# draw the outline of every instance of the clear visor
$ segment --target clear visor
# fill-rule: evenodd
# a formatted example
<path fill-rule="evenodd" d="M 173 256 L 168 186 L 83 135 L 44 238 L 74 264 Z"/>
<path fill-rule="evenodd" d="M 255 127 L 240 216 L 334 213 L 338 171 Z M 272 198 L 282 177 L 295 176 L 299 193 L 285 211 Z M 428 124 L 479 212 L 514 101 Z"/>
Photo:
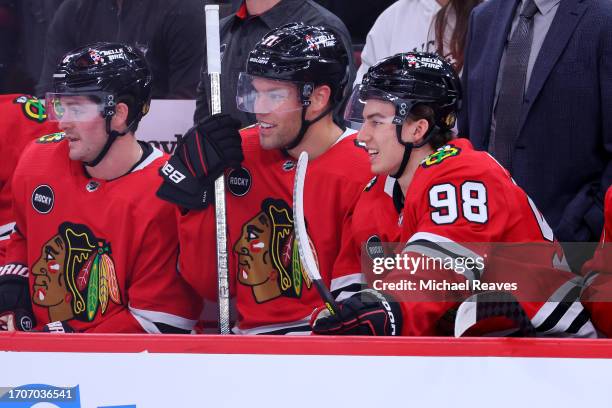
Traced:
<path fill-rule="evenodd" d="M 305 84 L 295 82 L 269 79 L 250 75 L 241 71 L 238 81 L 236 99 L 237 108 L 242 111 L 251 113 L 260 114 L 286 112 L 294 111 L 302 109 L 302 102 L 299 96 L 298 89 L 303 89 Z"/>
<path fill-rule="evenodd" d="M 45 100 L 46 112 L 48 116 L 48 120 L 58 122 L 62 121 L 67 122 L 81 122 L 91 120 L 102 115 L 108 95 L 103 93 L 81 94 L 51 93 L 46 93 Z"/>
<path fill-rule="evenodd" d="M 396 96 L 377 90 L 370 90 L 364 92 L 361 85 L 354 88 L 351 96 L 346 106 L 344 114 L 344 120 L 355 123 L 365 123 L 369 121 L 374 121 L 381 123 L 389 124 L 393 123 L 396 116 L 395 107 L 395 102 L 400 100 Z"/>

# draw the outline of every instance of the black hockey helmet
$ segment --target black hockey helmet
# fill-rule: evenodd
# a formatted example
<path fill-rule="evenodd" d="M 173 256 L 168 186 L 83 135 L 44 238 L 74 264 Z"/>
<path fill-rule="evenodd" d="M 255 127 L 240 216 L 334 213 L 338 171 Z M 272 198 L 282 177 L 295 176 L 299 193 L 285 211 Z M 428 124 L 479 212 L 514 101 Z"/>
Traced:
<path fill-rule="evenodd" d="M 325 84 L 332 88 L 332 99 L 334 103 L 340 102 L 349 79 L 349 61 L 348 52 L 340 36 L 332 29 L 321 26 L 311 26 L 300 23 L 290 23 L 269 32 L 259 41 L 251 51 L 247 60 L 245 73 L 249 75 L 293 82 L 300 84 L 300 95 L 303 101 L 307 103 L 314 86 Z"/>
<path fill-rule="evenodd" d="M 362 80 L 361 85 L 355 88 L 345 110 L 344 118 L 349 121 L 362 123 L 364 107 L 369 99 L 376 99 L 392 103 L 395 108 L 394 116 L 387 118 L 389 122 L 395 124 L 398 142 L 405 147 L 404 156 L 397 172 L 391 176 L 398 178 L 403 174 L 409 159 L 413 147 L 417 148 L 429 143 L 435 130 L 449 131 L 455 126 L 457 112 L 461 105 L 461 88 L 460 81 L 450 63 L 436 54 L 421 52 L 400 53 L 382 60 L 368 69 Z M 434 114 L 433 123 L 429 124 L 429 129 L 422 142 L 416 145 L 402 141 L 401 130 L 404 122 L 415 105 L 425 105 L 431 108 Z"/>
<path fill-rule="evenodd" d="M 355 90 L 345 113 L 345 119 L 353 121 L 362 122 L 363 105 L 367 99 L 377 99 L 391 102 L 395 107 L 395 116 L 392 123 L 399 125 L 403 123 L 411 109 L 418 104 L 423 104 L 431 107 L 434 112 L 434 125 L 443 130 L 448 130 L 454 127 L 457 113 L 461 105 L 461 88 L 460 81 L 450 63 L 436 54 L 420 52 L 399 53 L 383 60 L 371 67 L 363 77 L 361 85 Z"/>
<path fill-rule="evenodd" d="M 78 95 L 89 96 L 99 103 L 100 114 L 106 119 L 106 127 L 109 138 L 105 147 L 95 160 L 86 164 L 94 166 L 100 162 L 116 138 L 136 129 L 140 120 L 148 112 L 151 100 L 152 82 L 151 70 L 143 54 L 137 49 L 131 46 L 119 43 L 100 42 L 78 48 L 67 53 L 57 67 L 53 76 L 54 93 L 48 93 L 46 97 L 47 109 L 51 119 L 60 119 L 64 112 L 61 106 L 61 96 L 73 96 Z M 110 126 L 111 117 L 115 114 L 116 103 L 126 103 L 129 109 L 127 124 L 127 128 L 124 132 L 111 131 Z"/>
<path fill-rule="evenodd" d="M 348 51 L 339 34 L 331 28 L 307 25 L 303 23 L 290 23 L 268 32 L 252 49 L 247 59 L 245 71 L 240 74 L 236 99 L 238 108 L 246 112 L 257 113 L 267 113 L 273 110 L 268 106 L 263 109 L 255 104 L 258 95 L 252 84 L 253 78 L 262 78 L 293 83 L 298 87 L 299 109 L 302 109 L 302 126 L 294 141 L 286 149 L 292 149 L 300 143 L 309 126 L 333 110 L 343 99 L 345 89 L 349 81 L 350 72 Z M 330 106 L 321 115 L 310 121 L 305 121 L 306 109 L 310 104 L 310 97 L 315 87 L 321 85 L 328 85 L 331 89 Z"/>

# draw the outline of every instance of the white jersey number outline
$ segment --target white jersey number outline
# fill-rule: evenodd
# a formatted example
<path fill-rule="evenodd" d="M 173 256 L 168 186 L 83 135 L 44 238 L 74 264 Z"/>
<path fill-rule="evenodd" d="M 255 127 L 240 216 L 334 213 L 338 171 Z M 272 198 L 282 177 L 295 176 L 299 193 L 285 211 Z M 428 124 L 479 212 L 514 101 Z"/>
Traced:
<path fill-rule="evenodd" d="M 429 205 L 435 209 L 431 214 L 431 218 L 434 223 L 438 225 L 451 224 L 457 220 L 459 213 L 457 205 L 457 188 L 453 185 L 448 183 L 433 186 L 429 192 Z M 462 215 L 469 222 L 481 224 L 488 222 L 488 217 L 487 194 L 486 187 L 482 182 L 466 181 L 461 186 Z"/>

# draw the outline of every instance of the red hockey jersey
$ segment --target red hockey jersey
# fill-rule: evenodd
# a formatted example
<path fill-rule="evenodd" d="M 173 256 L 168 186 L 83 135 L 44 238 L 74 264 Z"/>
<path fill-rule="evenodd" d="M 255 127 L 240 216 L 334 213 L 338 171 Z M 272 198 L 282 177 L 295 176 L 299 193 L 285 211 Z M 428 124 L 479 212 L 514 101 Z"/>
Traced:
<path fill-rule="evenodd" d="M 371 263 L 373 259 L 392 254 L 397 249 L 394 244 L 400 241 L 403 206 L 403 199 L 395 178 L 388 176 L 375 176 L 367 185 L 359 196 L 356 203 L 344 222 L 343 242 L 341 251 L 334 267 L 334 272 L 340 275 L 348 275 L 371 270 Z M 349 292 L 344 294 L 338 293 L 336 299 L 341 300 L 350 294 Z"/>
<path fill-rule="evenodd" d="M 200 299 L 177 273 L 178 235 L 174 206 L 157 198 L 155 193 L 160 181 L 157 171 L 167 158 L 159 151 L 143 144 L 144 158 L 130 173 L 116 179 L 107 181 L 88 177 L 81 162 L 68 160 L 68 143 L 61 132 L 53 137 L 40 138 L 25 149 L 15 172 L 13 190 L 17 229 L 11 236 L 6 255 L 6 264 L 0 274 L 15 271 L 22 265 L 28 265 L 33 307 L 38 329 L 49 322 L 66 321 L 74 330 L 82 332 L 146 332 L 191 331 L 201 310 Z"/>
<path fill-rule="evenodd" d="M 507 171 L 486 152 L 475 151 L 468 139 L 456 139 L 427 157 L 416 171 L 406 194 L 402 235 L 403 253 L 421 261 L 414 270 L 394 272 L 394 279 L 403 278 L 413 281 L 418 285 L 414 293 L 408 293 L 402 303 L 404 318 L 403 335 L 454 334 L 443 332 L 450 327 L 460 336 L 484 319 L 483 312 L 488 306 L 473 302 L 464 302 L 457 311 L 457 305 L 469 296 L 494 291 L 512 294 L 539 335 L 594 336 L 595 332 L 587 313 L 576 299 L 579 292 L 579 278 L 570 273 L 559 245 L 554 242 L 553 232 L 528 196 L 514 182 Z M 510 304 L 503 304 L 499 310 L 488 311 L 516 313 Z M 444 264 L 431 262 L 431 259 L 445 260 Z M 450 326 L 445 323 L 450 320 L 454 323 Z M 561 299 L 570 303 L 559 303 Z"/>
<path fill-rule="evenodd" d="M 0 266 L 3 262 L 5 247 L 14 225 L 14 216 L 11 209 L 11 179 L 21 153 L 28 143 L 37 137 L 57 132 L 57 124 L 53 122 L 48 122 L 43 103 L 34 97 L 27 95 L 13 94 L 9 95 L 0 95 L 0 233 Z"/>
<path fill-rule="evenodd" d="M 241 168 L 226 172 L 226 191 L 230 288 L 232 295 L 236 297 L 237 323 L 233 330 L 236 334 L 283 334 L 310 331 L 309 320 L 312 311 L 323 303 L 316 290 L 303 270 L 294 238 L 293 213 L 293 189 L 296 161 L 279 150 L 263 150 L 260 145 L 257 126 L 241 131 L 245 159 Z M 348 130 L 329 150 L 309 163 L 304 188 L 304 209 L 308 233 L 318 261 L 321 275 L 330 288 L 339 291 L 361 281 L 360 274 L 338 275 L 333 272 L 333 264 L 339 252 L 342 241 L 342 221 L 370 176 L 367 154 L 354 146 L 354 134 Z M 217 286 L 215 228 L 215 209 L 210 207 L 201 211 L 192 211 L 180 217 L 180 268 L 187 281 L 206 299 L 213 300 L 217 298 Z"/>
<path fill-rule="evenodd" d="M 612 187 L 606 192 L 604 209 L 605 223 L 600 242 L 592 259 L 583 266 L 583 274 L 585 277 L 585 289 L 582 295 L 582 301 L 585 307 L 591 314 L 593 322 L 597 328 L 608 337 L 612 337 Z"/>

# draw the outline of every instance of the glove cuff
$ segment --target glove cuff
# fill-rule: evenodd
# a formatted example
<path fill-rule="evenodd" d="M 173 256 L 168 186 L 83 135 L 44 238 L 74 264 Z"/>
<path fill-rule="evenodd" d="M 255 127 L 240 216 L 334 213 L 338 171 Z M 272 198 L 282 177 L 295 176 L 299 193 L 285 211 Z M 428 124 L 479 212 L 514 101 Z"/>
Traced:
<path fill-rule="evenodd" d="M 76 331 L 67 323 L 63 321 L 56 321 L 47 324 L 43 327 L 42 332 L 57 333 L 73 333 Z"/>
<path fill-rule="evenodd" d="M 384 294 L 373 289 L 365 289 L 354 294 L 353 297 L 359 297 L 362 302 L 376 302 L 382 305 L 383 308 L 386 312 L 389 318 L 390 324 L 390 330 L 389 335 L 394 336 L 401 336 L 403 325 L 403 316 L 401 307 L 399 302 L 398 302 L 391 296 L 387 294 Z"/>

